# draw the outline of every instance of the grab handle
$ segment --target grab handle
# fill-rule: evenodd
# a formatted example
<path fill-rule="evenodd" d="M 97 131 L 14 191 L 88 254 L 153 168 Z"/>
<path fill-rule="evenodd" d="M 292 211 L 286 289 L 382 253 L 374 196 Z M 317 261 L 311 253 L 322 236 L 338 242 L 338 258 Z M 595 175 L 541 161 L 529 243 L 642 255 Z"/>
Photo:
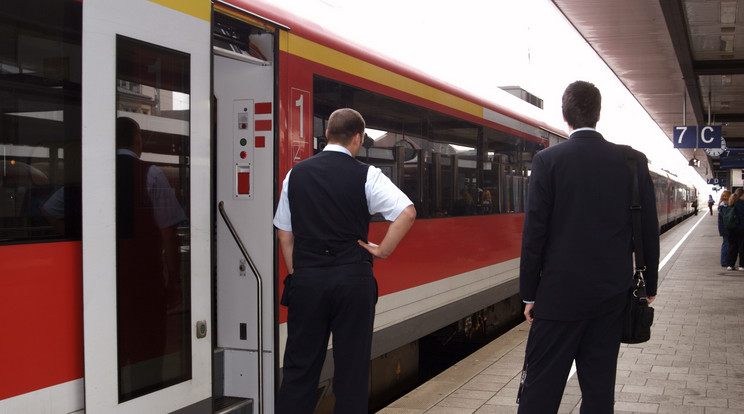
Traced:
<path fill-rule="evenodd" d="M 218 207 L 220 213 L 237 244 L 243 256 L 254 274 L 257 284 L 257 321 L 258 331 L 257 335 L 258 347 L 258 393 L 259 397 L 258 402 L 259 414 L 263 414 L 263 326 L 262 307 L 263 309 L 262 279 L 258 270 L 252 260 L 243 243 L 231 222 L 224 208 L 224 202 L 220 201 Z"/>

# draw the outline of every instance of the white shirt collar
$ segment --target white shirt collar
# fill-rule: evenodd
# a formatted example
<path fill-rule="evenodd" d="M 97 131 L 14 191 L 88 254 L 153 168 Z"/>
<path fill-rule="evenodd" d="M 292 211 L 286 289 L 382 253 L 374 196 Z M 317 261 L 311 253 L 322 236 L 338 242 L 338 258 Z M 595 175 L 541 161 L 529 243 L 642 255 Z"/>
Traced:
<path fill-rule="evenodd" d="M 336 144 L 327 144 L 323 150 L 324 151 L 330 151 L 341 152 L 351 156 L 351 152 L 346 148 L 340 145 Z"/>
<path fill-rule="evenodd" d="M 587 127 L 581 127 L 583 128 L 579 128 L 572 131 L 570 135 L 572 135 L 577 132 L 582 131 L 592 131 L 596 132 L 596 130 L 595 128 Z"/>

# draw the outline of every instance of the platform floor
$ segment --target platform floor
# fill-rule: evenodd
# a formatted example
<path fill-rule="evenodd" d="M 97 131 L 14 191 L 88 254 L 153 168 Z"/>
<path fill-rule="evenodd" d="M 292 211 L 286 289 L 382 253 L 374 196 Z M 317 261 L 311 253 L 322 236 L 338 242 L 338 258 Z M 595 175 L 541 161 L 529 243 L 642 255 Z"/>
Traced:
<path fill-rule="evenodd" d="M 621 345 L 617 373 L 615 413 L 693 413 L 697 414 L 744 413 L 744 271 L 727 271 L 719 266 L 721 240 L 717 231 L 717 215 L 711 216 L 701 212 L 661 236 L 660 281 L 657 298 L 653 304 L 655 316 L 651 340 L 643 345 Z M 529 327 L 525 322 L 378 412 L 384 414 L 454 414 L 517 413 L 515 401 Z M 571 375 L 564 393 L 560 413 L 579 413 L 581 395 L 576 376 Z"/>

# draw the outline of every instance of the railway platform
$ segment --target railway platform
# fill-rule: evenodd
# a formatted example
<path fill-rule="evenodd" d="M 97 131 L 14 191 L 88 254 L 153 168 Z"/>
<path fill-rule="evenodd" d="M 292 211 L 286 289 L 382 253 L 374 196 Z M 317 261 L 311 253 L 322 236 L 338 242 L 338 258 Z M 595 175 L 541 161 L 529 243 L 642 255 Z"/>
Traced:
<path fill-rule="evenodd" d="M 686 413 L 703 414 L 744 413 L 744 271 L 727 271 L 719 265 L 721 240 L 717 231 L 717 212 L 712 216 L 701 210 L 698 216 L 692 216 L 661 236 L 660 281 L 657 298 L 653 304 L 655 315 L 651 341 L 636 345 L 621 345 L 617 370 L 615 413 Z M 461 361 L 378 412 L 384 414 L 454 414 L 517 413 L 517 406 L 515 402 L 523 361 L 529 325 L 524 322 Z M 578 413 L 582 396 L 573 370 L 565 390 L 559 413 Z"/>

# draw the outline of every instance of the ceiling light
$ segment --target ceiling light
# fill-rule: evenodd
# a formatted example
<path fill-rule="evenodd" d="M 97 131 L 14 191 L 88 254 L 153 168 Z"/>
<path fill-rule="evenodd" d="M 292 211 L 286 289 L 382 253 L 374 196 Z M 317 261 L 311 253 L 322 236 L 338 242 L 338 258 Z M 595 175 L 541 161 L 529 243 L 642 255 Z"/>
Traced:
<path fill-rule="evenodd" d="M 729 24 L 733 25 L 736 21 L 736 7 L 737 1 L 722 1 L 720 7 L 720 20 L 722 24 Z"/>
<path fill-rule="evenodd" d="M 721 35 L 720 38 L 720 51 L 725 52 L 733 52 L 734 44 L 734 35 Z"/>

